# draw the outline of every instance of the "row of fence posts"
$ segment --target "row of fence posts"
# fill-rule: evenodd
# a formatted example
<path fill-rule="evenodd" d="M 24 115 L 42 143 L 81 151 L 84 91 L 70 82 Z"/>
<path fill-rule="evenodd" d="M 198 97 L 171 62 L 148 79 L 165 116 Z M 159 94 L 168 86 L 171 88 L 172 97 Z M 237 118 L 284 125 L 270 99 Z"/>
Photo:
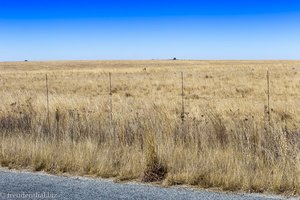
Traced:
<path fill-rule="evenodd" d="M 112 89 L 112 75 L 109 71 L 109 91 L 110 117 L 110 121 L 111 131 L 114 132 L 113 125 L 113 108 Z M 185 73 L 181 72 L 181 112 L 180 117 L 182 122 L 186 121 L 185 120 L 185 108 L 184 95 L 185 97 L 184 90 L 184 74 Z M 270 126 L 271 119 L 270 106 L 270 77 L 269 68 L 267 71 L 267 111 L 268 125 Z M 47 72 L 45 76 L 46 86 L 46 92 L 47 112 L 47 123 L 49 131 L 50 132 L 51 131 L 50 120 L 49 100 L 49 90 L 48 75 Z"/>

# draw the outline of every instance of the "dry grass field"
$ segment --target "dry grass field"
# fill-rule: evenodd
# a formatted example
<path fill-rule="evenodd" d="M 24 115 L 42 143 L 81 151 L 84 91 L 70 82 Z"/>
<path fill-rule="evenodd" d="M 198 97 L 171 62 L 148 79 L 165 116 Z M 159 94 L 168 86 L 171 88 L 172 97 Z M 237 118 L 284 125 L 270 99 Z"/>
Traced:
<path fill-rule="evenodd" d="M 114 177 L 118 180 L 129 180 L 136 179 L 148 182 L 156 181 L 164 185 L 187 184 L 208 188 L 216 187 L 225 190 L 300 194 L 300 61 L 157 61 L 71 61 L 49 62 L 0 62 L 0 165 L 15 168 L 31 168 L 35 170 L 43 170 L 53 173 L 66 173 L 106 177 Z M 267 78 L 267 68 L 270 74 L 270 114 L 268 110 Z M 182 111 L 181 71 L 184 79 L 184 115 Z M 47 106 L 47 91 L 45 77 L 46 72 L 48 77 L 49 101 L 49 116 Z M 111 89 L 112 95 L 109 94 L 109 73 L 111 73 Z"/>

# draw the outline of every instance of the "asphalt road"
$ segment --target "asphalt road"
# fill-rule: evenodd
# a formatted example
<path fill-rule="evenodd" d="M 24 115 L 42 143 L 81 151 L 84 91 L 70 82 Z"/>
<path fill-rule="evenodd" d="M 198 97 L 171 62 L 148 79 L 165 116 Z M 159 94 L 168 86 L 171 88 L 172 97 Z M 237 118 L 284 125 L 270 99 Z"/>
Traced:
<path fill-rule="evenodd" d="M 134 199 L 138 200 L 145 199 L 152 199 L 175 200 L 179 199 L 224 200 L 255 200 L 278 199 L 283 199 L 283 197 L 277 196 L 269 196 L 257 194 L 231 194 L 211 192 L 204 190 L 189 189 L 180 187 L 165 188 L 136 183 L 115 183 L 110 180 L 96 179 L 77 177 L 66 177 L 49 175 L 42 173 L 21 172 L 2 169 L 0 169 L 0 199 L 51 199 L 74 200 L 79 200 L 102 199 L 106 200 L 129 199 Z"/>

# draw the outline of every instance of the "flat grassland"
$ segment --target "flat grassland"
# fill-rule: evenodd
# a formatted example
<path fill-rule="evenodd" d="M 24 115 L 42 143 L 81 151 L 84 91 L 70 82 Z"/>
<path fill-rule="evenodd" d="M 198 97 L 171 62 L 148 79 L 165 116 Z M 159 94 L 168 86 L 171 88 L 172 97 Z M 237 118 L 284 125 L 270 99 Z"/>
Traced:
<path fill-rule="evenodd" d="M 35 170 L 43 170 L 53 173 L 64 173 L 112 177 L 122 180 L 138 179 L 144 181 L 158 181 L 164 185 L 187 184 L 203 187 L 216 187 L 226 190 L 239 190 L 246 191 L 300 194 L 300 61 L 170 61 L 74 61 L 40 62 L 0 62 L 0 165 L 15 168 L 29 167 Z M 268 96 L 267 69 L 270 75 L 269 95 Z M 47 100 L 46 73 L 48 77 L 48 107 Z M 109 73 L 111 73 L 111 96 L 109 89 Z M 181 72 L 183 72 L 183 102 Z M 182 113 L 182 101 L 184 106 L 184 113 Z"/>

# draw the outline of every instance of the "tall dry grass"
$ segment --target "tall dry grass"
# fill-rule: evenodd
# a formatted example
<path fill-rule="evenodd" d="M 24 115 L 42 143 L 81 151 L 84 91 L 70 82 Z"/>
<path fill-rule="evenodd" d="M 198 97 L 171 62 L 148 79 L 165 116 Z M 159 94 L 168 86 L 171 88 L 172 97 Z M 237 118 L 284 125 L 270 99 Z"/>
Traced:
<path fill-rule="evenodd" d="M 160 181 L 163 185 L 186 184 L 197 185 L 205 188 L 214 187 L 230 190 L 300 194 L 300 133 L 299 122 L 300 106 L 297 100 L 300 89 L 299 72 L 300 62 L 294 61 L 102 61 L 78 62 L 12 63 L 0 63 L 0 94 L 1 98 L 0 107 L 0 159 L 1 165 L 14 168 L 25 167 L 56 173 L 68 172 L 73 174 L 90 175 L 105 177 L 115 177 L 120 180 L 137 179 L 144 181 Z M 266 86 L 266 68 L 270 68 L 270 121 L 266 107 L 267 103 Z M 184 121 L 181 120 L 181 71 L 184 71 L 185 114 Z M 47 113 L 45 79 L 45 71 L 49 78 L 49 123 Z M 112 72 L 112 97 L 113 111 L 111 115 L 108 72 Z"/>

